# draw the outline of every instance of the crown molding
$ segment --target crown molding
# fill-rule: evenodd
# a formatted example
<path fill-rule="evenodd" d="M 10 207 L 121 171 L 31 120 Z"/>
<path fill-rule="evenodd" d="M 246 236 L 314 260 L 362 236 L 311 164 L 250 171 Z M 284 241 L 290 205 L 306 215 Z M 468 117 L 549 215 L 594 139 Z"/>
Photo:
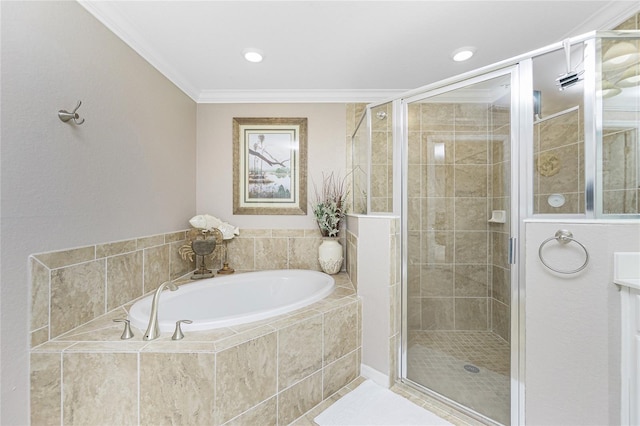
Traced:
<path fill-rule="evenodd" d="M 123 18 L 124 14 L 114 13 L 117 9 L 117 2 L 108 2 L 84 0 L 76 0 L 80 5 L 150 64 L 188 96 L 195 101 L 197 101 L 198 95 L 198 90 L 182 75 L 172 66 L 162 58 L 153 53 L 153 49 L 145 43 L 143 38 L 130 23 Z"/>
<path fill-rule="evenodd" d="M 405 90 L 321 90 L 323 89 L 307 90 L 281 89 L 283 90 L 204 90 L 196 100 L 199 103 L 369 103 L 395 97 L 405 92 Z"/>
<path fill-rule="evenodd" d="M 635 14 L 640 13 L 640 2 L 633 0 L 625 0 L 621 1 L 612 1 L 590 17 L 582 24 L 574 28 L 567 35 L 567 37 L 573 36 L 579 34 L 597 30 L 611 30 Z"/>

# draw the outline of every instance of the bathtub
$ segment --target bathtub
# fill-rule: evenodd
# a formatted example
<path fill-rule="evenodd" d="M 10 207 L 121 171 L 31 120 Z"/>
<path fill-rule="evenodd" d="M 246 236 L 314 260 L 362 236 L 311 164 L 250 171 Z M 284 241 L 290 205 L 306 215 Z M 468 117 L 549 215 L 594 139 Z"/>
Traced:
<path fill-rule="evenodd" d="M 180 286 L 176 291 L 164 290 L 161 295 L 158 311 L 159 324 L 161 332 L 173 332 L 177 320 L 192 320 L 192 324 L 181 324 L 184 331 L 195 331 L 206 330 L 237 325 L 264 319 L 296 310 L 322 299 L 333 291 L 336 282 L 331 276 L 318 271 L 306 270 L 271 270 L 227 275 L 220 275 Z M 129 312 L 129 319 L 132 325 L 142 330 L 147 329 L 153 294 L 134 302 Z"/>

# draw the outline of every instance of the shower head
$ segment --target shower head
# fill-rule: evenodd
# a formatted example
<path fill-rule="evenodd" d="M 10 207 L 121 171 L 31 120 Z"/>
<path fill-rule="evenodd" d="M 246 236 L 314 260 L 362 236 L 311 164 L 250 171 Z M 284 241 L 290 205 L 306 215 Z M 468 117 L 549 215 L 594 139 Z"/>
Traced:
<path fill-rule="evenodd" d="M 584 72 L 584 70 L 578 72 L 571 69 L 571 60 L 570 58 L 571 48 L 569 39 L 565 39 L 563 42 L 563 47 L 565 52 L 566 66 L 567 71 L 559 76 L 556 80 L 556 84 L 560 91 L 572 86 L 582 79 L 582 75 Z"/>

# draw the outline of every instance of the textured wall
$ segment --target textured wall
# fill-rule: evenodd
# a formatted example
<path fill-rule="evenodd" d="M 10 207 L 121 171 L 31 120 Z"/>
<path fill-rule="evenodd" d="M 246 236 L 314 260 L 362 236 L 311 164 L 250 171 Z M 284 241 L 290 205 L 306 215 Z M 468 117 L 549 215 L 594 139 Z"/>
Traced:
<path fill-rule="evenodd" d="M 27 258 L 30 254 L 185 229 L 189 218 L 195 213 L 195 103 L 110 32 L 75 2 L 2 2 L 1 38 L 2 147 L 1 155 L 2 185 L 2 217 L 1 348 L 2 424 L 28 424 L 28 378 L 29 294 Z M 78 113 L 87 120 L 81 127 L 63 123 L 56 117 L 59 109 L 73 109 L 78 99 L 84 102 Z"/>

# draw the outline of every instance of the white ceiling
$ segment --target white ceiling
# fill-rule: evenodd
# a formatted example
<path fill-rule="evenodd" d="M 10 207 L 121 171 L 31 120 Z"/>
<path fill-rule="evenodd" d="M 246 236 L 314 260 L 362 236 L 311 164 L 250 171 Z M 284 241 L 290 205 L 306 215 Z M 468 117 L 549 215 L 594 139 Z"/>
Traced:
<path fill-rule="evenodd" d="M 78 0 L 82 5 L 188 95 L 198 102 L 366 102 L 378 100 L 528 52 L 579 34 L 599 29 L 610 29 L 639 9 L 639 1 L 519 1 L 365 1 L 301 1 L 110 1 Z M 454 63 L 450 57 L 451 51 L 463 46 L 476 46 L 477 54 L 467 63 Z M 258 64 L 248 63 L 242 56 L 242 51 L 250 46 L 265 52 L 265 60 Z"/>

